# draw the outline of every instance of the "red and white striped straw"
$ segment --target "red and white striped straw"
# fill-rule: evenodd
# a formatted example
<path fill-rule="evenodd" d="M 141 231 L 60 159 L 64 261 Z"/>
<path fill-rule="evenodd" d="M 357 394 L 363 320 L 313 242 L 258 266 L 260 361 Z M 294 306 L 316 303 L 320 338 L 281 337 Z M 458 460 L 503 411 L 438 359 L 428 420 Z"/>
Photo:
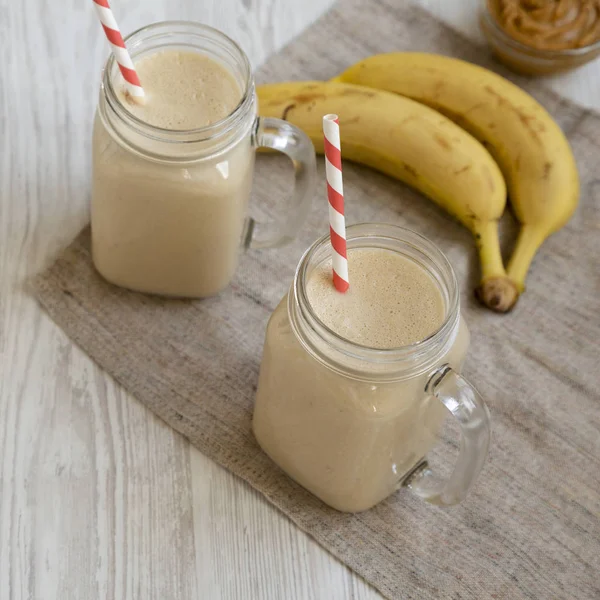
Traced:
<path fill-rule="evenodd" d="M 108 0 L 93 0 L 98 16 L 107 38 L 111 45 L 113 54 L 125 81 L 126 90 L 128 95 L 135 101 L 141 104 L 144 102 L 144 92 L 130 56 L 127 50 L 118 26 L 108 2 Z"/>
<path fill-rule="evenodd" d="M 327 186 L 329 205 L 330 238 L 333 251 L 332 255 L 333 281 L 337 290 L 343 293 L 347 291 L 349 286 L 347 251 L 345 221 L 340 137 L 339 120 L 337 115 L 330 114 L 323 117 L 324 144 Z"/>

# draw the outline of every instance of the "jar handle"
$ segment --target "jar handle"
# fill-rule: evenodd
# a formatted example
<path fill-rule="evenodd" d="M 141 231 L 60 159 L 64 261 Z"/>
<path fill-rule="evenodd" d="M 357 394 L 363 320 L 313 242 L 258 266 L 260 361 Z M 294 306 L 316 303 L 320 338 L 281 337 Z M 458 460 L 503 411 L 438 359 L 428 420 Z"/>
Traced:
<path fill-rule="evenodd" d="M 490 421 L 489 412 L 480 395 L 468 381 L 457 373 L 449 365 L 444 365 L 432 374 L 426 386 L 426 392 L 444 404 L 460 425 L 461 435 L 459 456 L 450 478 L 446 481 L 439 481 L 427 464 L 426 460 L 419 464 L 403 483 L 416 495 L 431 503 L 444 506 L 456 505 L 463 500 L 479 475 L 487 455 L 490 438 Z"/>
<path fill-rule="evenodd" d="M 246 247 L 257 248 L 275 247 L 285 245 L 294 239 L 306 220 L 311 206 L 316 180 L 316 161 L 314 147 L 309 137 L 301 130 L 290 123 L 276 118 L 260 117 L 256 120 L 252 141 L 254 147 L 265 147 L 283 152 L 292 160 L 295 172 L 293 192 L 287 202 L 281 218 L 275 222 L 261 223 L 249 218 L 245 242 Z"/>

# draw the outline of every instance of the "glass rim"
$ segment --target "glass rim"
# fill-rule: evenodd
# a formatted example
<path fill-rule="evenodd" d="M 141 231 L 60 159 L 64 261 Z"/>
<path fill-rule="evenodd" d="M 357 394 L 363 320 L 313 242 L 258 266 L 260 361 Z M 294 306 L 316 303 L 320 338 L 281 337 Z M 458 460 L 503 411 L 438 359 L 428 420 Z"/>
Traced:
<path fill-rule="evenodd" d="M 397 241 L 410 243 L 443 269 L 449 275 L 447 311 L 444 320 L 436 330 L 424 339 L 400 347 L 380 349 L 360 344 L 347 339 L 328 327 L 318 316 L 309 302 L 306 292 L 306 284 L 309 264 L 318 252 L 330 244 L 330 235 L 326 234 L 314 242 L 303 255 L 296 270 L 293 283 L 294 295 L 305 317 L 309 317 L 309 323 L 317 323 L 320 329 L 339 346 L 347 348 L 350 355 L 356 358 L 369 359 L 379 362 L 393 362 L 404 359 L 411 355 L 425 353 L 446 340 L 453 332 L 458 319 L 460 301 L 457 281 L 454 269 L 443 252 L 428 238 L 410 229 L 397 225 L 385 223 L 358 223 L 347 227 L 346 234 L 348 243 L 362 238 Z M 316 331 L 322 338 L 321 331 Z"/>
<path fill-rule="evenodd" d="M 107 59 L 102 72 L 102 86 L 106 93 L 107 102 L 115 113 L 123 120 L 128 120 L 143 135 L 165 142 L 194 143 L 213 140 L 229 132 L 236 127 L 246 114 L 254 99 L 254 91 L 252 70 L 248 57 L 239 44 L 218 29 L 195 21 L 177 20 L 156 22 L 139 28 L 126 36 L 124 40 L 133 58 L 136 46 L 152 38 L 177 33 L 189 33 L 180 30 L 184 28 L 192 29 L 191 33 L 205 38 L 209 35 L 213 36 L 236 54 L 242 64 L 244 81 L 244 88 L 240 101 L 229 114 L 218 121 L 199 128 L 189 129 L 170 129 L 149 124 L 127 109 L 119 99 L 112 81 L 112 74 L 115 69 L 116 58 L 112 52 Z"/>

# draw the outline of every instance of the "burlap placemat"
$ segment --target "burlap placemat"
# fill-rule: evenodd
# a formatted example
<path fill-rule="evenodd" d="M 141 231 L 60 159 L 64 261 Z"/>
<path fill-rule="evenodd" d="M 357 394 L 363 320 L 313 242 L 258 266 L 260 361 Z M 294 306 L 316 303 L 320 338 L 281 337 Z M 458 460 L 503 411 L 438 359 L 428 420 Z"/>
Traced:
<path fill-rule="evenodd" d="M 325 197 L 319 199 L 297 243 L 278 251 L 253 251 L 244 256 L 235 283 L 220 297 L 204 301 L 171 301 L 131 293 L 106 284 L 95 273 L 90 260 L 88 231 L 84 232 L 35 283 L 40 301 L 66 333 L 131 393 L 207 455 L 249 483 L 305 531 L 389 598 L 486 598 L 600 599 L 600 418 L 598 356 L 600 333 L 600 118 L 544 90 L 539 83 L 519 81 L 551 111 L 568 134 L 579 163 L 583 185 L 582 204 L 568 226 L 546 243 L 534 263 L 527 290 L 513 313 L 499 317 L 480 308 L 471 297 L 478 267 L 470 234 L 427 201 L 400 184 L 367 169 L 345 164 L 348 222 L 383 221 L 406 225 L 432 238 L 448 255 L 461 282 L 463 309 L 473 333 L 467 372 L 485 396 L 492 413 L 494 431 L 490 457 L 477 486 L 464 505 L 446 510 L 429 506 L 402 490 L 369 512 L 352 516 L 330 510 L 282 474 L 259 449 L 249 427 L 265 328 L 270 313 L 287 289 L 300 254 L 325 229 Z M 491 66 L 485 53 L 422 11 L 397 0 L 350 0 L 339 5 L 260 70 L 259 81 L 331 77 L 356 60 L 374 53 L 402 49 L 435 51 Z M 260 157 L 254 195 L 264 200 L 280 197 L 289 184 L 286 160 Z M 511 242 L 514 228 L 508 219 L 505 242 Z M 453 446 L 448 440 L 439 453 Z"/>

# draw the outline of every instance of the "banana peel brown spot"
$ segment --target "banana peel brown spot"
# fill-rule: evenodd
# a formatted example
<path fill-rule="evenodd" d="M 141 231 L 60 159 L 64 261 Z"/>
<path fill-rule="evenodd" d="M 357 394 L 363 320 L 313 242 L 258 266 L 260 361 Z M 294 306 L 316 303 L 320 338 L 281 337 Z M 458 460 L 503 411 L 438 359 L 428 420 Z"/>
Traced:
<path fill-rule="evenodd" d="M 287 118 L 289 111 L 293 110 L 296 106 L 297 105 L 293 103 L 285 107 L 281 116 L 282 120 L 287 121 Z"/>
<path fill-rule="evenodd" d="M 444 149 L 450 151 L 452 150 L 452 147 L 448 140 L 441 135 L 437 133 L 434 136 L 435 141 Z"/>
<path fill-rule="evenodd" d="M 487 103 L 483 102 L 478 102 L 462 113 L 463 118 L 465 118 L 471 113 L 487 105 Z"/>
<path fill-rule="evenodd" d="M 454 171 L 454 175 L 459 175 L 464 173 L 470 170 L 471 169 L 471 165 L 467 165 L 459 169 Z"/>
<path fill-rule="evenodd" d="M 318 101 L 316 100 L 324 100 L 328 97 L 322 93 L 302 93 L 293 96 L 293 98 L 297 103 L 301 104 L 305 104 Z"/>
<path fill-rule="evenodd" d="M 446 84 L 444 80 L 439 80 L 434 84 L 432 92 L 432 100 L 437 100 L 440 96 L 441 95 Z"/>
<path fill-rule="evenodd" d="M 359 89 L 355 89 L 352 87 L 347 87 L 342 90 L 340 95 L 345 96 L 359 96 L 371 98 L 376 96 L 377 93 L 366 90 Z"/>
<path fill-rule="evenodd" d="M 537 123 L 537 119 L 534 117 L 526 114 L 516 109 L 519 119 L 523 125 L 529 132 L 534 140 L 541 145 L 542 143 L 539 137 L 538 132 L 543 132 L 545 129 L 539 126 L 537 131 L 533 128 L 532 123 Z"/>
<path fill-rule="evenodd" d="M 550 162 L 546 162 L 544 165 L 543 179 L 545 180 L 549 179 L 551 171 L 554 165 Z"/>
<path fill-rule="evenodd" d="M 479 219 L 478 215 L 474 212 L 470 205 L 468 204 L 469 203 L 465 204 L 465 209 L 466 217 L 474 223 L 478 223 Z"/>
<path fill-rule="evenodd" d="M 402 168 L 408 173 L 416 179 L 420 178 L 419 177 L 417 170 L 412 166 L 406 163 L 402 163 Z"/>
<path fill-rule="evenodd" d="M 499 105 L 511 105 L 511 103 L 503 96 L 495 90 L 489 85 L 487 85 L 483 87 L 485 91 L 497 99 Z"/>
<path fill-rule="evenodd" d="M 487 93 L 493 96 L 497 101 L 499 106 L 507 108 L 514 112 L 519 120 L 535 142 L 540 145 L 542 145 L 542 141 L 537 132 L 544 132 L 546 127 L 534 116 L 528 115 L 516 106 L 504 96 L 500 93 L 493 89 L 490 85 L 485 85 L 484 89 Z M 537 125 L 537 130 L 532 126 L 532 122 Z"/>

